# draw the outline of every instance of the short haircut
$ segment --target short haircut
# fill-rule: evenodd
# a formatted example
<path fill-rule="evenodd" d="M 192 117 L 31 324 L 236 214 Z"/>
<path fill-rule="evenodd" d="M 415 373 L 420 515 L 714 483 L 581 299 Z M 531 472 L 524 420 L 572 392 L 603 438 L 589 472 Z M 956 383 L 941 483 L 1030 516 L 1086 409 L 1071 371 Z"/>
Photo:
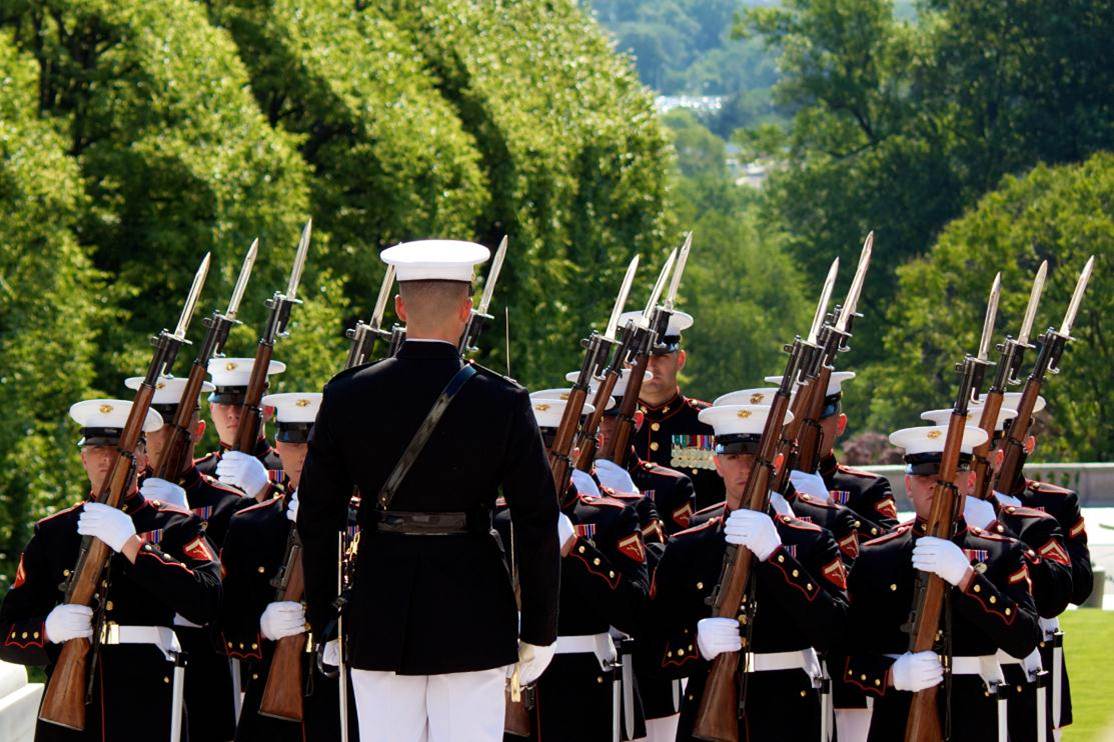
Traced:
<path fill-rule="evenodd" d="M 471 295 L 471 284 L 460 281 L 434 280 L 416 280 L 399 282 L 399 291 L 406 308 L 407 313 L 413 317 L 428 320 L 439 321 L 456 310 L 459 305 Z"/>

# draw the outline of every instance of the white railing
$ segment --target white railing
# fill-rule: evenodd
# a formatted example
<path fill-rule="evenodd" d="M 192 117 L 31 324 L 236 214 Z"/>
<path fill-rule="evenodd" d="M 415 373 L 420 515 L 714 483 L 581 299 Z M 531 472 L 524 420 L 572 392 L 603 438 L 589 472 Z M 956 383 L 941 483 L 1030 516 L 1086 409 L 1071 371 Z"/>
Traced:
<path fill-rule="evenodd" d="M 36 719 L 43 688 L 42 683 L 29 683 L 25 666 L 0 662 L 0 740 L 7 742 L 32 742 L 34 735 Z"/>

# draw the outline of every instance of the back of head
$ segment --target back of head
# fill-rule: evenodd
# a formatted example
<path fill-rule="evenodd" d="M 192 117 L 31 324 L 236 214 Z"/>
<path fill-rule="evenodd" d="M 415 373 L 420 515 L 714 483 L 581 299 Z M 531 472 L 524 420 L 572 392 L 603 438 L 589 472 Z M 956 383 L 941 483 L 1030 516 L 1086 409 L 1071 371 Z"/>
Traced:
<path fill-rule="evenodd" d="M 471 298 L 471 285 L 462 281 L 436 280 L 415 280 L 399 282 L 399 291 L 406 316 L 407 328 L 416 328 L 445 330 L 459 323 L 463 305 Z"/>

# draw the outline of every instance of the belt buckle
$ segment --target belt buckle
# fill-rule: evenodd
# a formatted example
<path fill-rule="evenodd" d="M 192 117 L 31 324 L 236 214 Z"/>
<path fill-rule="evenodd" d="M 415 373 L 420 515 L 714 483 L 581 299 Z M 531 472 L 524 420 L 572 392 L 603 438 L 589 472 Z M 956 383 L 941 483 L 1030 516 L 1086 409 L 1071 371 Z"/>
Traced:
<path fill-rule="evenodd" d="M 100 633 L 100 643 L 103 645 L 119 645 L 119 625 L 113 621 L 106 621 L 102 623 Z"/>

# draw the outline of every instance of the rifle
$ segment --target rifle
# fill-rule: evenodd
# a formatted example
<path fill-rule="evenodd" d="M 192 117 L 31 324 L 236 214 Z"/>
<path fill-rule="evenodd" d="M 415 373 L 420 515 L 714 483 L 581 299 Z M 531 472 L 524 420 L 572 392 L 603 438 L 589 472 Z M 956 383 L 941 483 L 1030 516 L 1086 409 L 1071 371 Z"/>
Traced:
<path fill-rule="evenodd" d="M 984 500 L 990 499 L 992 492 L 991 486 L 993 475 L 990 452 L 1007 385 L 1020 383 L 1017 377 L 1025 350 L 1032 347 L 1029 343 L 1029 335 L 1043 288 L 1047 271 L 1047 261 L 1043 261 L 1038 271 L 1032 287 L 1029 300 L 1017 340 L 1007 335 L 1004 342 L 996 347 L 1000 354 L 995 374 L 983 401 L 983 409 L 978 426 L 988 434 L 987 441 L 974 448 L 972 468 L 976 475 L 976 482 L 972 496 Z M 985 322 L 992 321 L 992 313 L 988 306 L 987 318 L 984 322 L 983 338 L 987 338 Z M 995 280 L 997 284 L 1000 280 L 1000 272 Z M 980 348 L 980 355 L 986 354 Z"/>
<path fill-rule="evenodd" d="M 818 366 L 810 375 L 814 378 L 813 387 L 808 406 L 803 412 L 799 435 L 797 439 L 797 470 L 813 473 L 817 470 L 821 454 L 822 432 L 820 421 L 837 353 L 849 350 L 850 330 L 853 320 L 860 315 L 856 311 L 869 264 L 872 256 L 874 233 L 870 232 L 864 242 L 855 274 L 843 304 L 834 311 L 834 325 L 827 321 L 818 336 L 818 343 L 821 349 L 816 355 Z"/>
<path fill-rule="evenodd" d="M 997 490 L 1014 495 L 1023 484 L 1022 470 L 1026 454 L 1024 446 L 1032 421 L 1033 412 L 1045 377 L 1048 373 L 1059 373 L 1059 363 L 1068 342 L 1072 340 L 1070 333 L 1093 269 L 1094 256 L 1091 256 L 1081 272 L 1068 307 L 1059 330 L 1050 327 L 1043 335 L 1035 364 L 1027 380 L 1018 406 L 1017 415 L 1010 423 L 1007 434 L 1003 438 L 1000 450 L 1004 452 L 1003 462 L 996 481 Z"/>
<path fill-rule="evenodd" d="M 186 332 L 209 269 L 210 255 L 206 254 L 195 275 L 174 332 L 163 329 L 151 340 L 154 352 L 145 376 L 138 389 L 118 444 L 118 452 L 109 475 L 99 489 L 94 501 L 118 508 L 134 486 L 136 471 L 135 454 L 159 376 L 168 373 L 182 345 L 187 343 Z M 92 701 L 93 677 L 100 645 L 100 630 L 103 626 L 103 612 L 99 610 L 93 640 L 78 638 L 65 641 L 48 681 L 39 712 L 39 720 L 81 731 L 85 728 L 85 705 Z M 65 586 L 65 603 L 91 605 L 105 577 L 112 551 L 103 541 L 84 535 L 75 565 Z M 94 657 L 89 661 L 90 650 Z"/>
<path fill-rule="evenodd" d="M 674 248 L 663 266 L 639 321 L 628 323 L 624 330 L 622 343 L 631 348 L 627 362 L 631 368 L 629 381 L 618 410 L 614 431 L 596 457 L 607 459 L 623 465 L 630 449 L 630 440 L 633 435 L 635 424 L 635 410 L 638 404 L 641 388 L 654 343 L 664 334 L 673 312 L 671 306 L 657 306 L 667 278 L 677 262 L 678 251 Z M 686 259 L 689 243 L 687 239 L 683 247 Z M 675 298 L 676 283 L 670 286 Z M 679 274 L 675 272 L 675 277 L 679 283 Z"/>
<path fill-rule="evenodd" d="M 382 319 L 395 277 L 395 266 L 389 264 L 385 273 L 369 324 L 358 320 L 356 325 L 346 331 L 346 336 L 351 342 L 350 349 L 344 366 L 345 370 L 366 363 L 376 338 L 383 338 L 389 341 L 392 333 L 381 329 Z"/>
<path fill-rule="evenodd" d="M 293 305 L 302 303 L 295 297 L 305 263 L 311 235 L 312 219 L 309 219 L 303 229 L 296 253 L 286 293 L 276 292 L 266 303 L 269 313 L 264 331 L 258 343 L 251 374 L 243 402 L 237 435 L 233 450 L 252 454 L 262 430 L 262 410 L 260 404 L 267 387 L 267 372 L 271 361 L 276 340 L 287 335 L 286 330 Z"/>
<path fill-rule="evenodd" d="M 993 327 L 1000 286 L 997 278 L 992 286 L 978 356 L 966 355 L 963 362 L 956 365 L 961 380 L 950 417 L 925 535 L 945 539 L 952 539 L 963 500 L 955 484 L 961 447 L 967 423 L 968 408 L 974 390 L 978 389 L 988 364 L 986 355 Z M 918 572 L 909 627 L 911 652 L 931 651 L 935 646 L 948 586 L 943 579 L 932 573 Z M 937 707 L 938 685 L 913 694 L 905 734 L 905 742 L 935 742 L 942 739 L 942 729 Z"/>
<path fill-rule="evenodd" d="M 508 244 L 508 239 L 505 235 L 501 241 L 484 284 L 484 288 L 478 308 L 471 311 L 469 319 L 459 342 L 458 349 L 462 356 L 479 350 L 476 344 L 480 335 L 494 319 L 488 312 L 495 286 L 498 280 L 505 257 Z"/>
<path fill-rule="evenodd" d="M 575 468 L 588 472 L 596 458 L 597 440 L 596 436 L 609 398 L 623 371 L 634 334 L 629 328 L 624 333 L 621 341 L 610 362 L 604 370 L 593 401 L 593 411 L 577 436 L 576 447 L 579 451 Z M 615 337 L 619 318 L 625 306 L 627 297 L 639 262 L 639 256 L 635 255 L 630 262 L 614 305 L 604 336 L 609 339 Z"/>
<path fill-rule="evenodd" d="M 789 357 L 766 419 L 755 462 L 742 497 L 741 506 L 764 513 L 768 507 L 771 478 L 785 463 L 777 453 L 794 383 L 798 376 L 809 345 L 797 335 L 792 344 L 784 346 Z M 718 742 L 735 742 L 739 739 L 738 724 L 740 695 L 738 690 L 739 652 L 729 652 L 718 655 L 712 662 L 698 710 L 693 731 L 693 737 Z M 713 616 L 738 619 L 741 604 L 751 587 L 752 552 L 728 544 L 718 584 L 709 599 Z M 817 311 L 822 315 L 831 286 L 827 286 Z M 748 600 L 748 606 L 753 606 L 754 600 Z"/>
<path fill-rule="evenodd" d="M 226 311 L 222 314 L 218 309 L 214 309 L 211 316 L 201 319 L 207 329 L 205 337 L 199 348 L 180 398 L 169 439 L 162 453 L 155 476 L 176 483 L 190 462 L 194 431 L 191 424 L 207 371 L 209 359 L 222 353 L 231 328 L 240 322 L 235 319 L 257 255 L 258 243 L 257 238 L 252 243 L 243 261 L 241 269 Z"/>

